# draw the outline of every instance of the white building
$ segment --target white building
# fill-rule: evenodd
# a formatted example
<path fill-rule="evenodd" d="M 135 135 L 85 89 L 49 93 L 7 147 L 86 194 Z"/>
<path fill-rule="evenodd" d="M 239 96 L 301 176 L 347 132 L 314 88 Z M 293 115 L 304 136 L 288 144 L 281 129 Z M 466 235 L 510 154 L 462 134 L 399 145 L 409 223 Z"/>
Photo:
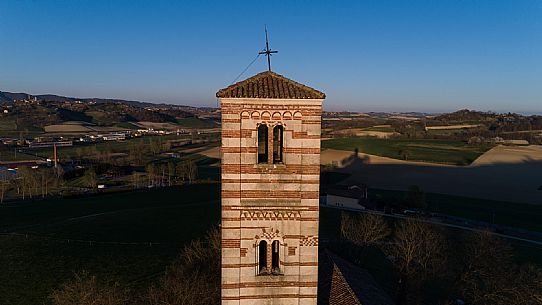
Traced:
<path fill-rule="evenodd" d="M 367 209 L 368 198 L 367 187 L 364 185 L 360 186 L 354 185 L 352 186 L 338 187 L 328 190 L 325 200 L 326 205 L 329 205 L 339 207 L 343 207 L 353 209 Z"/>

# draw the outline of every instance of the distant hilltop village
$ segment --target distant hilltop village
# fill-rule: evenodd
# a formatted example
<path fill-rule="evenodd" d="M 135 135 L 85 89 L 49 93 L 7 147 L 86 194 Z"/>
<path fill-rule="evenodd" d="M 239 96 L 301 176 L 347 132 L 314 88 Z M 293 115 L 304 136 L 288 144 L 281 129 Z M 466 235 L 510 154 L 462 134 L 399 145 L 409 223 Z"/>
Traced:
<path fill-rule="evenodd" d="M 34 96 L 21 93 L 12 93 L 0 92 L 0 140 L 5 145 L 34 148 L 51 147 L 55 144 L 59 146 L 69 146 L 76 142 L 116 141 L 143 135 L 158 135 L 198 133 L 217 127 L 220 115 L 215 109 L 161 104 L 144 103 L 132 101 L 100 99 L 80 99 L 49 95 Z"/>
<path fill-rule="evenodd" d="M 130 136 L 143 133 L 154 134 L 167 134 L 217 128 L 220 126 L 220 109 L 208 107 L 199 107 L 152 103 L 114 99 L 76 98 L 53 95 L 32 95 L 24 93 L 0 92 L 0 139 L 8 144 L 17 144 L 17 141 L 24 140 L 21 145 L 39 141 L 36 136 L 58 137 L 58 141 L 63 134 L 69 134 L 74 142 L 82 137 L 91 140 L 96 138 L 106 140 L 123 138 L 119 134 Z M 435 114 L 412 112 L 372 112 L 322 111 L 322 134 L 324 138 L 340 134 L 379 137 L 401 137 L 433 139 L 450 139 L 476 143 L 493 143 L 542 144 L 542 116 L 526 116 L 512 113 L 502 114 L 464 110 L 446 114 Z"/>

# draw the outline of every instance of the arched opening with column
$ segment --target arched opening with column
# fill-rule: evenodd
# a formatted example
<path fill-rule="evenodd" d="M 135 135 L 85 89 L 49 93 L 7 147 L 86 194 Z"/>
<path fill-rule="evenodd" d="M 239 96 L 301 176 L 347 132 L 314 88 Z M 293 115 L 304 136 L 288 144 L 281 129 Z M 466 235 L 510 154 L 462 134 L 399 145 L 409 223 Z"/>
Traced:
<path fill-rule="evenodd" d="M 267 241 L 263 240 L 259 242 L 258 249 L 258 274 L 266 274 L 268 273 L 267 258 Z"/>
<path fill-rule="evenodd" d="M 258 135 L 257 139 L 258 143 L 258 163 L 268 163 L 268 129 L 267 125 L 261 123 L 258 127 Z"/>
<path fill-rule="evenodd" d="M 283 127 L 282 125 L 278 125 L 273 128 L 273 163 L 277 164 L 278 163 L 282 163 L 283 161 Z"/>
<path fill-rule="evenodd" d="M 271 260 L 272 264 L 271 271 L 274 274 L 280 274 L 280 244 L 278 240 L 276 240 L 272 242 L 272 256 Z"/>

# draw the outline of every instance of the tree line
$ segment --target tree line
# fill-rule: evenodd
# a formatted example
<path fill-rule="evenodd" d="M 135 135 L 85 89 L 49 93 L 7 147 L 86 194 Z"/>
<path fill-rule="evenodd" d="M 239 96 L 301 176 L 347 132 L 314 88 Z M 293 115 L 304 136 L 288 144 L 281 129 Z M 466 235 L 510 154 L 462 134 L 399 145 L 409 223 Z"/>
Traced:
<path fill-rule="evenodd" d="M 477 305 L 529 305 L 542 304 L 542 268 L 531 264 L 520 265 L 514 259 L 514 251 L 510 244 L 487 231 L 475 232 L 451 232 L 437 226 L 414 219 L 408 220 L 401 220 L 391 223 L 378 214 L 352 214 L 344 212 L 341 217 L 341 236 L 343 241 L 360 250 L 361 255 L 354 255 L 350 258 L 358 261 L 363 259 L 364 249 L 370 247 L 379 249 L 388 258 L 399 277 L 399 282 L 395 290 L 395 297 L 397 304 L 415 305 L 422 304 L 455 304 L 459 298 L 466 304 Z"/>
<path fill-rule="evenodd" d="M 17 195 L 23 199 L 39 197 L 46 197 L 56 192 L 64 183 L 62 171 L 60 168 L 43 168 L 33 169 L 27 166 L 23 166 L 17 169 L 16 175 L 8 172 L 4 172 L 0 174 L 0 203 L 4 203 L 5 195 L 10 191 L 15 191 Z"/>
<path fill-rule="evenodd" d="M 192 183 L 197 179 L 198 169 L 196 163 L 192 160 L 185 160 L 176 164 L 172 162 L 162 163 L 154 164 L 156 163 L 150 163 L 146 165 L 145 169 L 148 181 L 148 185 L 157 186 L 171 186 L 177 184 L 182 184 L 186 182 Z"/>

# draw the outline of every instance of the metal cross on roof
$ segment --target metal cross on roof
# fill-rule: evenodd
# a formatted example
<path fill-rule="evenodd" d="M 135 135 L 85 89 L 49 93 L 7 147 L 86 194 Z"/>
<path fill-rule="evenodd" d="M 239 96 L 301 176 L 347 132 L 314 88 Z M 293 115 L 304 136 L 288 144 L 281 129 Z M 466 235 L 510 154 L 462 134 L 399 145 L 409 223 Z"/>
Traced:
<path fill-rule="evenodd" d="M 265 26 L 266 42 L 266 49 L 265 47 L 264 51 L 259 52 L 259 54 L 264 54 L 267 56 L 268 66 L 268 70 L 271 71 L 271 64 L 270 60 L 271 54 L 278 53 L 278 51 L 274 51 L 269 48 L 268 39 L 268 34 L 267 29 Z"/>

